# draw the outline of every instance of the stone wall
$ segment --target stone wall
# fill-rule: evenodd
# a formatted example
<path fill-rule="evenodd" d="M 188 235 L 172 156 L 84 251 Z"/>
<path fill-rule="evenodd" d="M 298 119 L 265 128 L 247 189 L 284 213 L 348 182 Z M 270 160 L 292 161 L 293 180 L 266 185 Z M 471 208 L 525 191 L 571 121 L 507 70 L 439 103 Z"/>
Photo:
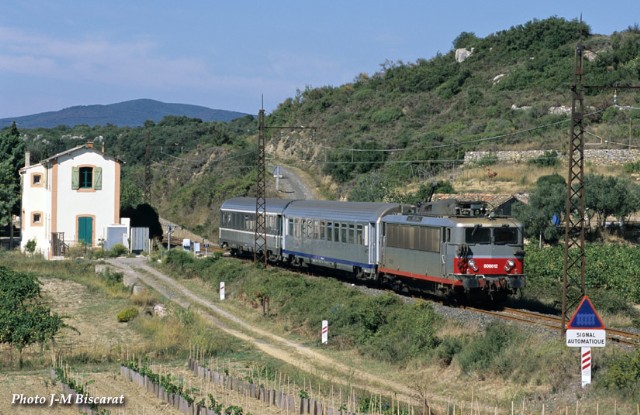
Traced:
<path fill-rule="evenodd" d="M 596 164 L 616 164 L 618 165 L 633 162 L 640 160 L 640 150 L 636 149 L 585 149 L 584 152 L 585 161 Z M 546 150 L 531 150 L 527 151 L 481 151 L 465 152 L 464 164 L 469 164 L 480 161 L 484 158 L 489 156 L 497 158 L 498 162 L 507 163 L 518 163 L 527 161 L 544 155 Z M 562 154 L 557 154 L 561 160 L 567 160 L 567 154 Z"/>

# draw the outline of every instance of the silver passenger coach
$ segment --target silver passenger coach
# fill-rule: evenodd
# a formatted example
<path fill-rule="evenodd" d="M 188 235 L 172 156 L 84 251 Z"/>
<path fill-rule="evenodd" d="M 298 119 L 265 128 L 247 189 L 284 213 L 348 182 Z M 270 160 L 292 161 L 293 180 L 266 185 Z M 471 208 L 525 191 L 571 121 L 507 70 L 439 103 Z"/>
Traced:
<path fill-rule="evenodd" d="M 333 201 L 297 200 L 286 207 L 283 212 L 284 230 L 282 257 L 284 261 L 297 265 L 305 265 L 309 264 L 351 272 L 360 277 L 376 273 L 378 261 L 380 257 L 381 242 L 378 231 L 383 216 L 400 212 L 401 205 L 392 203 L 351 202 L 349 203 Z"/>
<path fill-rule="evenodd" d="M 219 234 L 219 243 L 222 248 L 227 248 L 234 254 L 240 255 L 252 253 L 254 249 L 256 218 L 256 199 L 251 197 L 240 197 L 227 200 L 221 206 L 221 212 Z M 284 209 L 295 200 L 287 199 L 266 198 L 266 236 L 267 254 L 270 260 L 275 260 L 279 259 L 282 243 L 282 217 Z"/>

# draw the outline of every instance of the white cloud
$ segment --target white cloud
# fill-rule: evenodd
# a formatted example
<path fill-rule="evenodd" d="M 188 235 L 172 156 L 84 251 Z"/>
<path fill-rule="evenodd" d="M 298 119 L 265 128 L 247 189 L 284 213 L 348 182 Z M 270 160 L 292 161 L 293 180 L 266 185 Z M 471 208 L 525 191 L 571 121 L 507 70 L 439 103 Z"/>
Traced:
<path fill-rule="evenodd" d="M 79 80 L 124 86 L 129 83 L 138 86 L 161 87 L 169 85 L 195 86 L 198 79 L 209 76 L 204 62 L 197 58 L 178 58 L 161 56 L 161 46 L 149 41 L 111 42 L 100 38 L 72 39 L 59 39 L 25 33 L 20 30 L 0 27 L 0 70 L 20 74 L 27 74 L 52 79 Z"/>

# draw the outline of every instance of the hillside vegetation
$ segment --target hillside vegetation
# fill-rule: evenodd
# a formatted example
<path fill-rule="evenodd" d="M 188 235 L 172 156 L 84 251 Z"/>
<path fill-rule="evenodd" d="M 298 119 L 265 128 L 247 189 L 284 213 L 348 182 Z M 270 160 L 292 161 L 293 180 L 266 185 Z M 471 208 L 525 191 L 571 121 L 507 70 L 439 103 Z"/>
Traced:
<path fill-rule="evenodd" d="M 558 107 L 570 107 L 575 48 L 579 41 L 585 46 L 585 85 L 638 84 L 640 77 L 640 28 L 636 25 L 608 36 L 591 34 L 588 24 L 553 17 L 520 25 L 481 38 L 465 31 L 453 40 L 452 51 L 415 62 L 385 62 L 378 73 L 356 75 L 353 82 L 340 86 L 308 87 L 281 103 L 267 118 L 267 156 L 271 161 L 299 166 L 323 183 L 326 197 L 359 200 L 396 200 L 408 191 L 424 191 L 420 184 L 442 178 L 441 171 L 459 166 L 466 150 L 543 149 L 566 151 L 570 117 Z M 21 131 L 37 160 L 90 139 L 104 142 L 107 152 L 124 159 L 123 205 L 135 205 L 146 199 L 160 214 L 209 237 L 215 234 L 218 206 L 225 197 L 251 194 L 253 188 L 256 122 L 250 115 L 227 123 L 213 123 L 194 118 L 170 116 L 157 123 L 148 120 L 142 127 L 129 128 L 76 126 Z M 614 90 L 587 89 L 585 101 L 587 108 L 587 138 L 599 137 L 604 146 L 620 142 L 628 146 L 639 145 L 640 121 L 640 97 L 634 92 L 618 89 L 615 101 L 626 110 L 613 106 Z M 473 53 L 461 63 L 454 56 L 457 48 L 465 48 Z M 533 185 L 533 181 L 512 184 L 514 192 Z"/>

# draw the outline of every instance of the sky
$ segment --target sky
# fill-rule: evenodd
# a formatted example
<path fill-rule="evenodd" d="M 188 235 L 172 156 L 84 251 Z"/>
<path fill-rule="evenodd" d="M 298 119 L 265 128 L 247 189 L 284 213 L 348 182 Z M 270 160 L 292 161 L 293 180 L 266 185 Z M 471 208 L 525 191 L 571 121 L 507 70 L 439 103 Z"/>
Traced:
<path fill-rule="evenodd" d="M 263 104 L 266 111 L 271 112 L 283 101 L 308 87 L 337 86 L 351 82 L 361 73 L 373 74 L 380 71 L 385 61 L 413 62 L 451 51 L 454 39 L 462 32 L 471 32 L 481 37 L 533 20 L 556 16 L 570 20 L 582 17 L 594 33 L 607 35 L 640 22 L 640 1 L 511 0 L 314 0 L 72 0 L 3 0 L 0 15 L 0 118 L 28 115 L 80 105 L 108 104 L 143 98 L 256 114 Z"/>

